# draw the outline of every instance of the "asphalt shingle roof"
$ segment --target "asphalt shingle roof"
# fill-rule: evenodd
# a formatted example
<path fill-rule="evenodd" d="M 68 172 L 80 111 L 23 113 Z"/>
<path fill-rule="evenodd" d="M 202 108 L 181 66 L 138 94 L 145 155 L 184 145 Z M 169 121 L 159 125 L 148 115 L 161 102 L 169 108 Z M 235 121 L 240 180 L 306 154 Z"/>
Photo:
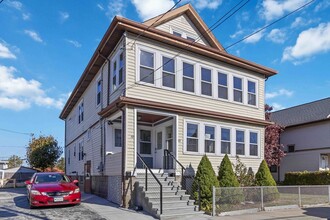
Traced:
<path fill-rule="evenodd" d="M 308 103 L 296 106 L 271 113 L 271 121 L 273 121 L 285 127 L 313 122 L 329 119 L 330 121 L 330 97 L 328 98 L 327 98 Z"/>

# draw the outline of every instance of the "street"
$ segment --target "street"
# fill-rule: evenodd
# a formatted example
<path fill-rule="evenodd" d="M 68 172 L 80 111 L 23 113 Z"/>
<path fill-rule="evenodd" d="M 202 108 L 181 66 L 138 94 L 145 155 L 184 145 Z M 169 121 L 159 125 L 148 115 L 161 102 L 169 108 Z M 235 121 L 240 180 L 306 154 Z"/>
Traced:
<path fill-rule="evenodd" d="M 82 204 L 77 206 L 58 206 L 33 209 L 29 209 L 28 203 L 26 195 L 26 188 L 18 188 L 16 189 L 0 189 L 0 218 L 20 220 L 21 219 L 96 219 L 104 219 L 99 215 L 95 212 L 89 209 L 86 205 Z"/>

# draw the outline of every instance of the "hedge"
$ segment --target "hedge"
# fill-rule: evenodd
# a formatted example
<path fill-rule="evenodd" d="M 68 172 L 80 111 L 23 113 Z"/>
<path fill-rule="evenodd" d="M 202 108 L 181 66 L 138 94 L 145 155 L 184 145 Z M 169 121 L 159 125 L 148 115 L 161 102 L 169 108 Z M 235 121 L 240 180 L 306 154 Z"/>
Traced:
<path fill-rule="evenodd" d="M 285 185 L 330 185 L 330 171 L 316 171 L 314 172 L 304 171 L 302 172 L 289 172 L 285 174 L 284 186 Z"/>

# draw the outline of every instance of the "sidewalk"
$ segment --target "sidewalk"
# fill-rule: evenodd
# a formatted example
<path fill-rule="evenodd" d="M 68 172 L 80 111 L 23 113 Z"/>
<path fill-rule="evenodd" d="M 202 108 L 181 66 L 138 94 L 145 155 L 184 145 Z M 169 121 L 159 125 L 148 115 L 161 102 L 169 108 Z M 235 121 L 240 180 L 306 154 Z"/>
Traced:
<path fill-rule="evenodd" d="M 82 193 L 82 203 L 85 207 L 86 206 L 96 212 L 100 215 L 105 219 L 114 220 L 118 219 L 123 220 L 152 220 L 156 219 L 144 212 L 137 212 L 133 210 L 122 208 L 116 204 L 112 203 L 107 200 L 92 194 L 90 194 Z"/>

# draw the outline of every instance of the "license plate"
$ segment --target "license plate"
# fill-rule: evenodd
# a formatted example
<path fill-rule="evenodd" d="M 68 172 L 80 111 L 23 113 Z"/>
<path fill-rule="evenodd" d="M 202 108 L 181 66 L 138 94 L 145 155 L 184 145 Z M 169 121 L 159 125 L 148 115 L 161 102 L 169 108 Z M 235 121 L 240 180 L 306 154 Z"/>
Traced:
<path fill-rule="evenodd" d="M 63 200 L 64 202 L 63 197 L 54 197 L 54 202 L 63 202 Z"/>

